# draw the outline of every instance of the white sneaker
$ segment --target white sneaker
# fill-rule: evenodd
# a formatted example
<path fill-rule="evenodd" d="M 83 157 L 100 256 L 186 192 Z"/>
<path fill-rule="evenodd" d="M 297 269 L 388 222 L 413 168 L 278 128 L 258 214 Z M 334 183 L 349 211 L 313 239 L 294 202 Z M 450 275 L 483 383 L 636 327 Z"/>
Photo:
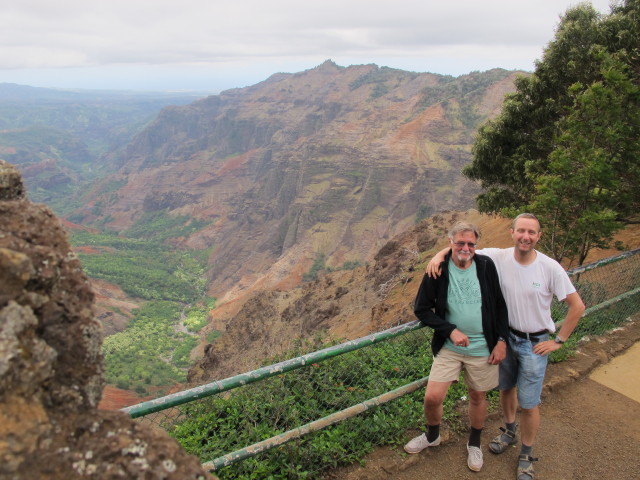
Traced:
<path fill-rule="evenodd" d="M 409 441 L 404 447 L 404 449 L 407 453 L 414 454 L 418 453 L 428 447 L 438 446 L 441 442 L 441 436 L 439 436 L 432 442 L 428 441 L 425 432 Z"/>
<path fill-rule="evenodd" d="M 483 465 L 483 453 L 479 447 L 471 446 L 467 444 L 468 456 L 468 465 L 469 469 L 476 472 L 480 471 Z"/>

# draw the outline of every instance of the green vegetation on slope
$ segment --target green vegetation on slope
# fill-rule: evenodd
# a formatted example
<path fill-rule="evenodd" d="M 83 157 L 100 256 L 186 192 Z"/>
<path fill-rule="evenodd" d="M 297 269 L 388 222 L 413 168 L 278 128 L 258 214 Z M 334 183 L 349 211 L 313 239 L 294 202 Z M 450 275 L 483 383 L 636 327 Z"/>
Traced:
<path fill-rule="evenodd" d="M 204 276 L 207 251 L 176 251 L 161 243 L 129 238 L 108 234 L 95 234 L 79 231 L 72 234 L 70 239 L 73 246 L 88 246 L 96 249 L 98 253 L 92 254 L 78 253 L 85 272 L 91 277 L 104 280 L 118 285 L 129 295 L 147 300 L 165 300 L 189 303 L 196 301 L 203 297 L 206 280 Z"/>
<path fill-rule="evenodd" d="M 90 277 L 103 279 L 120 286 L 127 294 L 146 300 L 142 307 L 133 311 L 134 317 L 124 331 L 107 337 L 103 345 L 107 382 L 120 388 L 134 390 L 141 395 L 148 395 L 150 387 L 170 386 L 185 381 L 187 370 L 191 363 L 189 357 L 191 350 L 197 345 L 197 337 L 193 334 L 206 325 L 208 311 L 215 306 L 215 300 L 205 298 L 205 283 L 204 272 L 207 252 L 187 251 L 176 251 L 160 243 L 106 234 L 94 234 L 80 231 L 71 234 L 71 243 L 77 247 L 91 247 L 96 253 L 78 253 L 85 271 Z"/>
<path fill-rule="evenodd" d="M 136 390 L 140 394 L 145 394 L 148 386 L 160 386 L 183 382 L 186 378 L 186 372 L 178 367 L 188 366 L 188 354 L 197 341 L 192 336 L 176 331 L 175 327 L 179 324 L 181 307 L 178 303 L 166 301 L 148 302 L 135 312 L 135 316 L 125 331 L 106 338 L 103 344 L 103 352 L 105 356 L 106 374 L 106 381 L 120 388 Z"/>
<path fill-rule="evenodd" d="M 384 342 L 245 387 L 224 398 L 217 397 L 193 403 L 180 408 L 188 419 L 174 427 L 171 433 L 189 452 L 206 461 L 326 416 L 428 375 L 432 359 L 429 340 L 430 332 L 425 329 L 395 340 Z M 377 445 L 402 443 L 407 429 L 423 422 L 422 402 L 424 391 L 420 389 L 414 393 L 370 410 L 365 413 L 308 436 L 216 472 L 221 479 L 263 479 L 316 478 L 322 470 L 360 460 Z M 461 382 L 452 387 L 445 404 L 444 420 L 455 425 L 460 414 L 455 408 L 456 401 L 467 394 L 465 385 Z M 281 358 L 287 359 L 324 347 L 317 344 L 289 352 Z"/>
<path fill-rule="evenodd" d="M 169 238 L 173 238 L 187 236 L 197 231 L 210 224 L 211 222 L 203 220 L 199 220 L 183 215 L 169 215 L 166 209 L 152 212 L 145 212 L 140 220 L 139 220 L 130 228 L 126 231 L 126 235 L 132 238 L 152 240 L 156 242 L 162 242 Z"/>
<path fill-rule="evenodd" d="M 317 280 L 320 273 L 324 272 L 329 273 L 336 270 L 353 270 L 363 265 L 359 260 L 350 261 L 346 261 L 340 266 L 333 268 L 326 265 L 326 255 L 323 253 L 318 253 L 312 265 L 308 271 L 303 274 L 303 281 L 308 282 Z"/>
<path fill-rule="evenodd" d="M 107 382 L 123 389 L 135 390 L 140 395 L 149 394 L 149 387 L 171 386 L 185 381 L 187 370 L 191 366 L 190 353 L 197 344 L 197 337 L 190 332 L 196 332 L 207 324 L 207 313 L 214 300 L 209 298 L 207 303 L 185 309 L 180 303 L 168 301 L 153 301 L 145 303 L 141 308 L 134 310 L 134 317 L 125 331 L 107 337 L 103 344 L 103 352 L 105 356 L 106 374 Z"/>
<path fill-rule="evenodd" d="M 207 325 L 208 321 L 208 311 L 212 310 L 215 306 L 215 299 L 209 297 L 205 302 L 190 308 L 184 315 L 183 322 L 186 328 L 191 332 L 197 332 Z M 219 332 L 213 331 L 217 334 L 214 339 L 219 336 Z"/>

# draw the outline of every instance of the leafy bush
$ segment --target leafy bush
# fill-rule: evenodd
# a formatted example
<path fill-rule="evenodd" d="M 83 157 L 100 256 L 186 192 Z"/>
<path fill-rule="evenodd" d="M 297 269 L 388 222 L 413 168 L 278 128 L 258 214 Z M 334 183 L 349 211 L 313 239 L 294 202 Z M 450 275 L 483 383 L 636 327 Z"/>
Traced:
<path fill-rule="evenodd" d="M 198 341 L 193 337 L 175 329 L 180 320 L 181 305 L 175 302 L 160 301 L 148 303 L 134 311 L 134 317 L 126 330 L 107 337 L 103 343 L 103 351 L 105 358 L 105 376 L 107 383 L 112 384 L 124 389 L 132 389 L 139 393 L 146 392 L 148 386 L 165 386 L 186 381 L 186 369 L 190 364 L 188 356 Z"/>
<path fill-rule="evenodd" d="M 339 267 L 338 270 L 353 270 L 363 265 L 359 260 L 354 260 L 356 261 L 345 261 L 342 266 Z"/>
<path fill-rule="evenodd" d="M 318 253 L 309 271 L 303 274 L 303 280 L 308 282 L 310 281 L 314 281 L 318 278 L 318 274 L 322 271 L 326 269 L 325 262 L 327 257 L 322 253 Z"/>
<path fill-rule="evenodd" d="M 430 216 L 432 210 L 430 206 L 429 205 L 421 204 L 418 208 L 417 212 L 416 213 L 415 224 L 417 224 L 421 221 Z"/>
<path fill-rule="evenodd" d="M 222 333 L 218 330 L 213 330 L 207 334 L 206 341 L 209 343 L 213 343 L 216 339 L 220 337 Z"/>
<path fill-rule="evenodd" d="M 170 433 L 191 453 L 207 461 L 326 416 L 428 375 L 432 359 L 429 346 L 430 331 L 422 330 L 395 340 L 381 343 L 244 387 L 225 396 L 217 396 L 180 407 L 186 420 L 173 427 Z M 322 470 L 362 459 L 375 445 L 404 443 L 406 430 L 423 424 L 423 388 L 411 394 L 369 410 L 365 413 L 216 472 L 221 479 L 266 479 L 316 478 Z M 445 404 L 445 420 L 454 423 L 459 414 L 455 408 L 456 401 L 466 395 L 466 388 L 461 382 L 452 387 Z M 291 358 L 319 348 L 306 345 L 286 354 L 282 358 Z"/>
<path fill-rule="evenodd" d="M 172 364 L 179 368 L 187 368 L 191 365 L 190 354 L 193 349 L 197 346 L 197 338 L 192 336 L 186 336 L 183 342 L 178 345 L 174 351 L 172 357 Z"/>
<path fill-rule="evenodd" d="M 197 332 L 208 324 L 208 312 L 215 306 L 215 299 L 212 298 L 213 302 L 208 302 L 192 307 L 187 310 L 183 319 L 183 322 L 186 328 L 191 332 Z"/>

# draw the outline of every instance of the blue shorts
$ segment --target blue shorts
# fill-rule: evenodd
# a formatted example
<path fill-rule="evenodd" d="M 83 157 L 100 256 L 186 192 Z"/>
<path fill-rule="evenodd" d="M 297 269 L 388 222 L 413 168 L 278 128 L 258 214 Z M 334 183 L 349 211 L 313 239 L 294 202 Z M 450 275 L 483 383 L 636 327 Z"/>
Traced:
<path fill-rule="evenodd" d="M 548 334 L 540 335 L 536 342 L 510 334 L 510 340 L 507 350 L 507 355 L 504 361 L 500 363 L 499 376 L 499 390 L 507 390 L 517 387 L 517 396 L 520 407 L 526 409 L 534 408 L 541 403 L 541 396 L 548 359 L 548 355 L 540 355 L 533 353 L 533 348 L 536 343 L 550 339 Z"/>

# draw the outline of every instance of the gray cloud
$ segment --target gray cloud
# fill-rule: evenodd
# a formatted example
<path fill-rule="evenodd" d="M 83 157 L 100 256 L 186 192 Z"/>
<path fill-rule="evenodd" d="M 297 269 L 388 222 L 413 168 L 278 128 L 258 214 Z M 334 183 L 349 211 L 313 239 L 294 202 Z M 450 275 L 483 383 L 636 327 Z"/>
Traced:
<path fill-rule="evenodd" d="M 304 63 L 309 68 L 328 58 L 359 63 L 372 63 L 410 69 L 411 65 L 431 65 L 442 70 L 434 73 L 460 74 L 468 64 L 468 71 L 487 68 L 530 69 L 544 47 L 553 37 L 553 31 L 564 11 L 578 2 L 567 0 L 466 0 L 443 2 L 419 0 L 325 0 L 313 3 L 288 0 L 140 0 L 21 0 L 0 5 L 0 74 L 12 79 L 31 70 L 51 74 L 51 69 L 121 68 L 127 65 L 131 70 L 173 68 L 193 72 L 196 67 L 208 72 L 216 71 L 220 77 L 231 67 L 238 71 L 289 65 L 294 68 Z M 610 0 L 596 0 L 591 2 L 597 10 L 608 14 Z"/>

